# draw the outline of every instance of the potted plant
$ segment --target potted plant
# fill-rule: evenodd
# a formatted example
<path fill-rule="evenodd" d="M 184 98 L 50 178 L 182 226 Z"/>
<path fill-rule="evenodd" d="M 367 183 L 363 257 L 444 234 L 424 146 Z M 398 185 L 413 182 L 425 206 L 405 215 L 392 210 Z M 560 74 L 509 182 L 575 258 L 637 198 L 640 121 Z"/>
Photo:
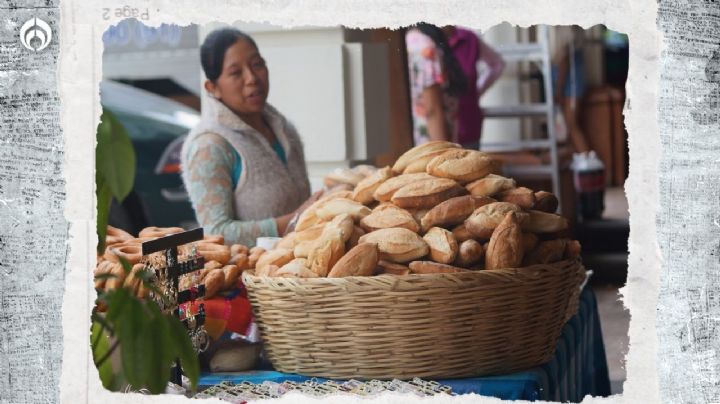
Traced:
<path fill-rule="evenodd" d="M 157 303 L 150 299 L 139 299 L 129 288 L 120 287 L 107 291 L 98 291 L 98 296 L 92 314 L 91 339 L 93 357 L 104 387 L 113 391 L 146 389 L 153 394 L 165 393 L 171 374 L 171 368 L 179 358 L 184 374 L 189 378 L 193 391 L 196 387 L 199 376 L 198 359 L 186 330 L 180 321 L 170 314 L 163 313 Z M 109 211 L 112 199 L 122 202 L 132 189 L 135 175 L 135 153 L 127 132 L 110 111 L 104 109 L 97 132 L 96 162 L 97 229 L 98 241 L 97 249 L 99 256 L 104 253 Z M 151 281 L 154 274 L 141 270 L 138 275 L 148 290 L 159 292 Z M 130 272 L 131 267 L 127 261 L 120 260 L 126 275 Z M 98 276 L 113 277 L 110 273 Z"/>

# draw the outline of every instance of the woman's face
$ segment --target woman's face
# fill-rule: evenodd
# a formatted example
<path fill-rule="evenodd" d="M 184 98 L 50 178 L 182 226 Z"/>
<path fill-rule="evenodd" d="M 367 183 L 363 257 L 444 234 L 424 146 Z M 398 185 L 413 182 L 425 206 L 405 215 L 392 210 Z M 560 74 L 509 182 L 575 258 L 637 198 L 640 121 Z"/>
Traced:
<path fill-rule="evenodd" d="M 239 40 L 226 50 L 221 74 L 214 83 L 207 81 L 206 88 L 239 116 L 247 116 L 261 114 L 264 109 L 269 89 L 269 74 L 264 60 L 257 49 L 250 43 L 244 40 Z"/>

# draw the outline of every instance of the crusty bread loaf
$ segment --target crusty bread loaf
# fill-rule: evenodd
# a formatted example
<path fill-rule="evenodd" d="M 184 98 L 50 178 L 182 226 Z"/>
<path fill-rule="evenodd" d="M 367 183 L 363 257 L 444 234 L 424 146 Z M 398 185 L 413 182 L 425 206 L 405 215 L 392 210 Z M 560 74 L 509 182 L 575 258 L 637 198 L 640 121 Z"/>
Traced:
<path fill-rule="evenodd" d="M 225 274 L 221 268 L 217 268 L 212 270 L 204 277 L 203 282 L 205 286 L 205 292 L 204 297 L 205 299 L 210 298 L 214 296 L 221 291 L 225 281 Z"/>
<path fill-rule="evenodd" d="M 458 244 L 451 232 L 445 229 L 438 227 L 431 227 L 423 237 L 423 239 L 427 244 L 430 250 L 430 257 L 433 261 L 446 264 L 452 263 L 455 259 L 458 253 Z"/>
<path fill-rule="evenodd" d="M 294 259 L 293 250 L 288 249 L 276 248 L 268 251 L 260 257 L 257 261 L 256 265 L 256 269 L 260 269 L 268 265 L 275 265 L 279 267 L 284 265 Z"/>
<path fill-rule="evenodd" d="M 313 241 L 320 237 L 327 223 L 321 223 L 300 231 L 296 231 L 296 235 L 294 238 L 295 246 L 300 243 L 308 241 Z"/>
<path fill-rule="evenodd" d="M 229 260 L 227 264 L 230 265 L 236 265 L 241 271 L 243 270 L 250 269 L 249 262 L 249 258 L 247 254 L 245 253 L 239 253 L 237 254 L 232 256 L 230 260 Z"/>
<path fill-rule="evenodd" d="M 548 213 L 535 210 L 528 210 L 529 216 L 526 221 L 525 219 L 522 223 L 523 230 L 527 232 L 540 233 L 552 233 L 564 231 L 568 228 L 568 220 L 562 216 L 552 213 Z"/>
<path fill-rule="evenodd" d="M 452 232 L 455 238 L 458 243 L 461 243 L 474 237 L 467 229 L 464 223 L 462 223 L 452 229 Z"/>
<path fill-rule="evenodd" d="M 351 215 L 343 213 L 336 216 L 329 222 L 325 226 L 321 234 L 320 238 L 326 237 L 337 234 L 344 244 L 352 235 L 354 231 L 354 222 Z"/>
<path fill-rule="evenodd" d="M 362 204 L 367 205 L 374 201 L 374 193 L 381 184 L 393 176 L 391 168 L 387 166 L 370 175 L 358 183 L 352 194 L 352 199 Z"/>
<path fill-rule="evenodd" d="M 473 239 L 469 239 L 460 243 L 458 253 L 454 263 L 456 266 L 468 268 L 484 259 L 485 252 L 483 246 L 477 241 Z"/>
<path fill-rule="evenodd" d="M 341 258 L 337 262 L 332 268 L 327 277 L 365 276 L 369 276 L 374 273 L 378 260 L 378 249 L 377 244 L 371 243 L 359 244 L 348 252 Z"/>
<path fill-rule="evenodd" d="M 377 230 L 364 235 L 360 239 L 360 244 L 365 243 L 373 243 L 377 244 L 381 259 L 399 263 L 411 261 L 424 256 L 428 254 L 429 250 L 427 243 L 417 234 L 407 229 L 401 228 L 390 228 Z"/>
<path fill-rule="evenodd" d="M 235 265 L 225 265 L 222 269 L 224 275 L 224 279 L 223 283 L 222 290 L 227 290 L 231 289 L 235 287 L 242 271 Z"/>
<path fill-rule="evenodd" d="M 274 272 L 273 276 L 280 277 L 312 278 L 318 277 L 318 275 L 314 272 L 309 269 L 308 266 L 307 260 L 303 258 L 296 258 L 283 266 Z"/>
<path fill-rule="evenodd" d="M 323 182 L 326 187 L 331 188 L 337 185 L 342 184 L 348 184 L 354 186 L 356 186 L 365 176 L 349 168 L 339 168 L 327 174 L 324 178 Z"/>
<path fill-rule="evenodd" d="M 328 200 L 318 200 L 313 203 L 308 207 L 301 213 L 295 226 L 295 231 L 302 231 L 309 228 L 314 226 L 320 224 L 327 222 L 327 220 L 320 219 L 316 214 L 318 207 L 325 203 Z"/>
<path fill-rule="evenodd" d="M 413 147 L 398 158 L 392 168 L 393 171 L 398 174 L 403 172 L 408 165 L 422 155 L 434 150 L 438 150 L 452 148 L 458 148 L 461 146 L 455 143 L 444 141 L 430 141 L 414 147 Z"/>
<path fill-rule="evenodd" d="M 322 220 L 330 220 L 341 214 L 349 214 L 354 220 L 358 220 L 370 214 L 371 210 L 360 203 L 350 199 L 342 198 L 335 198 L 325 202 L 317 208 L 315 212 L 316 216 Z"/>
<path fill-rule="evenodd" d="M 234 244 L 230 246 L 230 251 L 233 256 L 240 253 L 245 253 L 243 254 L 249 255 L 249 249 L 247 246 L 240 244 Z"/>
<path fill-rule="evenodd" d="M 535 193 L 535 204 L 533 209 L 544 212 L 551 213 L 555 213 L 558 208 L 559 202 L 556 196 L 552 193 L 545 191 L 539 191 Z"/>
<path fill-rule="evenodd" d="M 465 190 L 454 180 L 441 178 L 431 179 L 414 182 L 399 189 L 392 197 L 392 202 L 398 206 L 404 208 L 431 208 L 440 203 L 453 197 L 463 194 Z"/>
<path fill-rule="evenodd" d="M 426 231 L 434 226 L 446 227 L 463 223 L 476 208 L 476 201 L 472 196 L 466 195 L 465 196 L 455 197 L 442 202 L 428 211 L 421 219 L 422 230 Z"/>
<path fill-rule="evenodd" d="M 296 243 L 295 239 L 297 235 L 297 232 L 293 231 L 285 235 L 275 246 L 275 248 L 278 248 L 293 249 Z"/>
<path fill-rule="evenodd" d="M 367 216 L 360 220 L 360 226 L 367 231 L 371 232 L 379 229 L 396 227 L 405 228 L 414 232 L 419 232 L 420 227 L 411 214 L 406 210 L 398 207 L 390 203 L 385 203 L 377 207 Z"/>
<path fill-rule="evenodd" d="M 454 149 L 440 155 L 432 159 L 427 165 L 426 172 L 434 176 L 453 179 L 461 183 L 467 183 L 487 176 L 492 171 L 492 157 L 486 153 L 475 150 L 463 149 Z"/>
<path fill-rule="evenodd" d="M 386 274 L 399 276 L 408 275 L 410 271 L 408 266 L 388 261 L 380 260 L 377 265 L 375 273 L 376 275 Z"/>
<path fill-rule="evenodd" d="M 377 201 L 386 202 L 390 201 L 395 192 L 406 185 L 417 181 L 435 178 L 424 172 L 420 173 L 404 174 L 389 179 L 382 183 L 375 191 L 373 195 Z"/>
<path fill-rule="evenodd" d="M 311 252 L 314 247 L 315 240 L 310 240 L 308 241 L 304 241 L 297 244 L 296 245 L 293 250 L 293 254 L 295 258 L 308 258 Z"/>
<path fill-rule="evenodd" d="M 320 277 L 326 277 L 330 270 L 345 253 L 345 242 L 342 238 L 339 232 L 330 232 L 322 236 L 317 240 L 313 242 L 313 246 L 308 255 L 308 267 Z"/>
<path fill-rule="evenodd" d="M 350 237 L 346 242 L 346 251 L 348 251 L 358 245 L 360 237 L 367 233 L 360 227 L 354 225 L 353 230 L 353 231 Z"/>
<path fill-rule="evenodd" d="M 422 172 L 427 172 L 427 164 L 431 161 L 436 157 L 441 155 L 450 150 L 459 150 L 461 149 L 450 148 L 444 149 L 430 151 L 423 154 L 419 156 L 408 165 L 403 172 L 405 174 L 417 173 Z"/>
<path fill-rule="evenodd" d="M 490 174 L 485 177 L 470 183 L 465 186 L 469 193 L 474 196 L 492 196 L 502 191 L 514 188 L 516 187 L 516 183 L 514 179 L 508 178 L 493 174 Z"/>
<path fill-rule="evenodd" d="M 579 257 L 581 253 L 581 245 L 578 240 L 569 240 L 566 245 L 565 251 L 563 255 L 563 259 L 574 259 Z"/>
<path fill-rule="evenodd" d="M 539 239 L 537 235 L 533 233 L 523 233 L 522 235 L 523 251 L 528 252 L 533 250 L 537 245 L 539 241 Z"/>
<path fill-rule="evenodd" d="M 514 203 L 523 209 L 532 209 L 535 203 L 535 193 L 531 190 L 525 187 L 520 187 L 512 189 L 503 191 L 497 194 L 496 198 L 498 201 Z"/>
<path fill-rule="evenodd" d="M 514 204 L 506 202 L 497 202 L 482 206 L 474 211 L 465 221 L 465 225 L 468 231 L 476 237 L 484 239 L 490 238 L 494 230 L 504 219 L 508 212 L 517 212 L 519 221 L 523 220 L 527 217 L 527 213 L 521 213 L 521 208 Z"/>
<path fill-rule="evenodd" d="M 513 211 L 509 211 L 493 233 L 488 245 L 485 257 L 485 269 L 490 270 L 504 268 L 519 268 L 523 260 L 524 254 L 522 242 L 522 233 L 519 222 L 517 217 L 518 213 Z"/>
<path fill-rule="evenodd" d="M 461 268 L 445 264 L 443 264 L 431 261 L 414 261 L 409 264 L 410 271 L 415 274 L 431 274 L 452 273 L 467 272 L 468 270 Z"/>
<path fill-rule="evenodd" d="M 524 257 L 523 265 L 527 266 L 539 264 L 550 264 L 562 260 L 568 240 L 566 239 L 553 239 L 555 240 L 542 241 L 531 251 Z"/>

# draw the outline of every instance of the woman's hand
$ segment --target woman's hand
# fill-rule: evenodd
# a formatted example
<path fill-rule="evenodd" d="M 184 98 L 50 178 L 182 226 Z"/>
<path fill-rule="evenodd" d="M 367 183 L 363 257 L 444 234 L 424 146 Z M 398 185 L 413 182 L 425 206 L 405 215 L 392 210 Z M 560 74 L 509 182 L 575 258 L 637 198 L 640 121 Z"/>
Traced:
<path fill-rule="evenodd" d="M 297 222 L 297 218 L 302 214 L 302 212 L 319 199 L 321 198 L 325 191 L 321 190 L 311 195 L 310 197 L 291 213 L 275 218 L 276 223 L 278 232 L 279 235 L 283 236 L 290 232 L 294 230 L 295 223 Z"/>

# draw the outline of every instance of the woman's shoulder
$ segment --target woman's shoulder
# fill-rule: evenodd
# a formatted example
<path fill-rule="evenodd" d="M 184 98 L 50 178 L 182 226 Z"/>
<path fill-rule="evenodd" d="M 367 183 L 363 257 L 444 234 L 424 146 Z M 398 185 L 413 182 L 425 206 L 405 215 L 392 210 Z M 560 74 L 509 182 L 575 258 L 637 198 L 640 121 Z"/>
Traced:
<path fill-rule="evenodd" d="M 184 146 L 184 151 L 183 155 L 188 159 L 192 159 L 198 156 L 204 158 L 225 160 L 233 158 L 233 149 L 229 143 L 219 134 L 210 131 L 207 131 L 191 135 L 186 139 Z"/>

